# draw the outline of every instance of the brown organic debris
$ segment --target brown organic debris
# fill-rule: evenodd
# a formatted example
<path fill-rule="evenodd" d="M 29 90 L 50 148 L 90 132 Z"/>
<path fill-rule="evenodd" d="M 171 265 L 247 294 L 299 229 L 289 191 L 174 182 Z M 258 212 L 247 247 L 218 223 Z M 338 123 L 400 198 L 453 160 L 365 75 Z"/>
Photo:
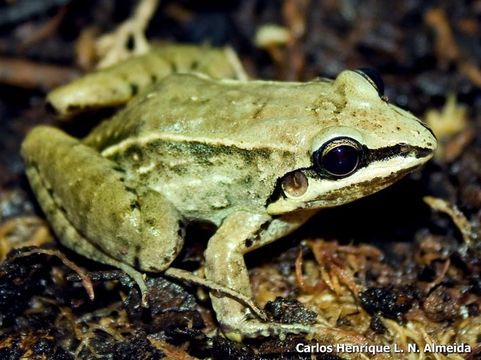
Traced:
<path fill-rule="evenodd" d="M 45 221 L 35 216 L 24 216 L 20 217 L 12 218 L 0 224 L 0 263 L 4 260 L 8 253 L 13 249 L 17 249 L 22 247 L 39 246 L 52 242 L 53 240 L 47 225 Z"/>
<path fill-rule="evenodd" d="M 76 69 L 53 65 L 43 64 L 22 59 L 0 57 L 0 83 L 2 83 L 29 89 L 34 89 L 49 90 L 76 78 L 80 74 Z"/>
<path fill-rule="evenodd" d="M 452 220 L 459 230 L 466 245 L 472 245 L 472 243 L 476 238 L 475 232 L 473 230 L 468 220 L 460 210 L 454 205 L 450 204 L 446 201 L 442 199 L 429 196 L 427 196 L 422 199 L 434 210 L 439 211 L 445 213 L 450 216 Z"/>

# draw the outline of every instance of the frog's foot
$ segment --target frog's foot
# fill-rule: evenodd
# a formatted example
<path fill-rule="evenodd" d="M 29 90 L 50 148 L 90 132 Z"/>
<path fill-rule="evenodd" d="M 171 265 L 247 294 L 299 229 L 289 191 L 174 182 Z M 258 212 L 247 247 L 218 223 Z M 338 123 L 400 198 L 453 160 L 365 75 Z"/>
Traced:
<path fill-rule="evenodd" d="M 285 324 L 270 322 L 265 323 L 253 320 L 236 321 L 233 319 L 235 326 L 230 326 L 226 324 L 222 324 L 222 331 L 227 338 L 234 341 L 241 342 L 243 338 L 254 338 L 262 336 L 267 337 L 273 336 L 278 337 L 283 341 L 288 334 L 304 334 L 311 337 L 317 335 L 316 326 L 309 326 L 301 324 Z"/>
<path fill-rule="evenodd" d="M 249 338 L 255 338 L 261 336 L 269 337 L 270 336 L 277 336 L 282 340 L 289 334 L 305 334 L 309 336 L 313 336 L 319 333 L 319 330 L 327 327 L 319 324 L 313 325 L 307 325 L 295 323 L 278 323 L 267 321 L 265 313 L 259 309 L 260 312 L 256 312 L 257 306 L 253 308 L 237 297 L 225 292 L 223 287 L 210 284 L 212 302 L 216 311 L 217 318 L 219 322 L 224 335 L 231 340 L 240 342 L 244 337 Z"/>
<path fill-rule="evenodd" d="M 301 324 L 285 324 L 268 322 L 268 317 L 265 312 L 256 305 L 250 298 L 231 289 L 195 275 L 187 271 L 180 269 L 171 267 L 164 272 L 165 275 L 185 282 L 189 282 L 209 289 L 213 297 L 222 299 L 223 304 L 222 309 L 230 309 L 238 307 L 240 305 L 244 307 L 244 313 L 250 312 L 251 318 L 258 318 L 247 320 L 244 315 L 238 316 L 220 311 L 217 316 L 223 320 L 222 329 L 224 334 L 230 339 L 236 341 L 240 341 L 243 337 L 247 337 L 251 338 L 261 336 L 276 336 L 283 337 L 288 334 L 301 334 L 301 333 L 313 335 L 317 332 L 315 327 Z M 234 327 L 228 324 L 236 324 Z"/>
<path fill-rule="evenodd" d="M 283 236 L 294 230 L 305 222 L 314 212 L 293 214 L 274 219 L 266 214 L 257 214 L 244 211 L 239 211 L 226 218 L 221 226 L 209 241 L 205 254 L 206 264 L 205 271 L 207 279 L 239 293 L 248 298 L 252 298 L 248 273 L 244 260 L 243 255 L 252 250 L 258 248 Z M 246 306 L 235 299 L 224 295 L 221 291 L 217 292 L 211 292 L 212 305 L 217 315 L 217 319 L 226 335 L 233 340 L 239 340 L 243 337 L 270 336 L 284 336 L 288 334 L 296 334 L 300 333 L 315 334 L 314 327 L 299 324 L 285 324 L 266 322 L 248 318 L 253 314 Z"/>
<path fill-rule="evenodd" d="M 229 297 L 249 308 L 252 313 L 258 318 L 264 321 L 268 321 L 268 318 L 264 311 L 259 308 L 252 300 L 252 299 L 224 286 L 220 285 L 209 280 L 204 278 L 202 278 L 187 271 L 181 269 L 170 267 L 164 273 L 164 275 L 180 280 L 184 282 L 189 282 L 206 288 L 210 291 L 219 295 Z"/>

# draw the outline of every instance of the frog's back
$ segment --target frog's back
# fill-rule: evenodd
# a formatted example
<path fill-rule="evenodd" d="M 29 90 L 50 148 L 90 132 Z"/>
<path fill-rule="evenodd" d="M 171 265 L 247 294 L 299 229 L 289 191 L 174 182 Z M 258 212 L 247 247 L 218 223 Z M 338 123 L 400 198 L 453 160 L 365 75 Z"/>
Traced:
<path fill-rule="evenodd" d="M 313 153 L 334 136 L 353 137 L 375 153 L 388 152 L 404 141 L 418 148 L 428 148 L 432 138 L 418 136 L 426 129 L 413 116 L 391 105 L 381 98 L 376 88 L 359 73 L 347 71 L 340 74 L 334 81 L 318 80 L 305 83 L 292 83 L 265 81 L 214 80 L 204 75 L 184 74 L 170 75 L 134 98 L 123 110 L 94 130 L 84 141 L 99 150 L 101 154 L 118 164 L 127 181 L 147 186 L 164 195 L 184 215 L 191 218 L 206 219 L 218 224 L 235 208 L 263 209 L 274 192 L 280 178 L 293 171 L 313 167 Z"/>
<path fill-rule="evenodd" d="M 182 214 L 189 218 L 208 220 L 218 225 L 234 208 L 262 209 L 273 192 L 279 177 L 294 169 L 310 165 L 310 156 L 295 156 L 300 152 L 309 153 L 310 142 L 306 135 L 313 136 L 322 124 L 321 118 L 332 118 L 333 104 L 323 104 L 328 97 L 323 94 L 331 87 L 329 82 L 319 81 L 308 83 L 285 83 L 262 81 L 215 80 L 201 75 L 178 74 L 169 76 L 130 102 L 126 108 L 94 130 L 84 141 L 118 164 L 129 181 L 144 184 L 167 197 Z M 332 114 L 324 117 L 313 108 L 321 108 Z"/>
<path fill-rule="evenodd" d="M 327 125 L 326 119 L 332 119 L 337 107 L 328 94 L 332 87 L 330 82 L 322 80 L 305 83 L 286 83 L 262 81 L 216 80 L 201 75 L 187 74 L 172 74 L 131 101 L 126 108 L 109 121 L 103 123 L 86 138 L 87 143 L 101 150 L 134 139 L 164 138 L 171 142 L 184 142 L 189 141 L 215 144 L 221 142 L 225 147 L 230 145 L 249 149 L 275 146 L 284 151 L 298 151 L 310 141 L 305 137 L 315 133 L 321 127 Z"/>

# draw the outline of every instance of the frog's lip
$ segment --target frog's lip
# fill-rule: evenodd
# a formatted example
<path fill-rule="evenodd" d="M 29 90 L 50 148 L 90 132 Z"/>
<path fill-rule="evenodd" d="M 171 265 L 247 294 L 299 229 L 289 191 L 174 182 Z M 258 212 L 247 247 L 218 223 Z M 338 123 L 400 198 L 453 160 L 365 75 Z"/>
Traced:
<path fill-rule="evenodd" d="M 347 187 L 331 191 L 323 194 L 322 198 L 314 199 L 305 202 L 300 208 L 308 209 L 317 208 L 315 207 L 326 208 L 333 207 L 348 203 L 359 199 L 360 198 L 373 194 L 391 185 L 415 170 L 421 167 L 424 163 L 420 163 L 403 169 L 387 176 L 381 176 L 362 182 L 351 185 L 354 189 L 366 189 L 363 191 L 353 191 L 353 194 L 357 194 L 359 196 L 348 198 L 343 201 L 336 201 L 339 197 L 339 193 L 349 191 Z M 328 201 L 333 201 L 332 205 L 325 205 Z"/>
<path fill-rule="evenodd" d="M 304 196 L 297 199 L 284 197 L 268 205 L 267 210 L 269 214 L 276 215 L 294 211 L 306 209 L 327 208 L 338 206 L 351 202 L 379 191 L 387 187 L 408 174 L 420 167 L 433 156 L 432 150 L 424 157 L 419 159 L 414 156 L 408 156 L 412 159 L 410 164 L 400 169 L 399 164 L 383 167 L 381 171 L 377 174 L 371 173 L 370 177 L 365 179 L 351 182 L 339 187 L 334 187 L 322 190 L 322 195 L 308 199 Z M 310 177 L 309 181 L 315 182 L 321 180 Z"/>

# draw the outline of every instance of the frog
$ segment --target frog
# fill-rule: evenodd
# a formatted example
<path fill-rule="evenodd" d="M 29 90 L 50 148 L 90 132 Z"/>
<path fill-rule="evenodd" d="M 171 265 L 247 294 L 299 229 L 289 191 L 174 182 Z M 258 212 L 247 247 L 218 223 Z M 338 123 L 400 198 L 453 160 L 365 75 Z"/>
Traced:
<path fill-rule="evenodd" d="M 317 78 L 306 82 L 290 82 L 246 79 L 238 61 L 230 51 L 174 45 L 167 50 L 133 59 L 87 75 L 52 92 L 47 98 L 51 107 L 64 119 L 83 111 L 110 106 L 121 107 L 111 117 L 104 120 L 82 139 L 78 139 L 55 127 L 41 125 L 32 129 L 23 142 L 21 150 L 30 184 L 55 234 L 63 245 L 88 258 L 126 271 L 142 287 L 144 273 L 167 273 L 183 246 L 186 225 L 196 222 L 210 224 L 215 229 L 206 246 L 204 271 L 206 280 L 252 300 L 252 292 L 244 255 L 284 237 L 296 230 L 320 210 L 340 206 L 372 194 L 392 184 L 423 165 L 433 156 L 437 143 L 434 133 L 414 115 L 389 102 L 383 93 L 384 84 L 377 74 L 366 69 L 341 71 L 334 79 Z M 258 318 L 246 304 L 222 292 L 212 290 L 210 300 L 221 330 L 226 337 L 235 341 L 262 336 L 281 336 L 312 331 L 312 327 L 300 324 L 286 324 Z"/>

